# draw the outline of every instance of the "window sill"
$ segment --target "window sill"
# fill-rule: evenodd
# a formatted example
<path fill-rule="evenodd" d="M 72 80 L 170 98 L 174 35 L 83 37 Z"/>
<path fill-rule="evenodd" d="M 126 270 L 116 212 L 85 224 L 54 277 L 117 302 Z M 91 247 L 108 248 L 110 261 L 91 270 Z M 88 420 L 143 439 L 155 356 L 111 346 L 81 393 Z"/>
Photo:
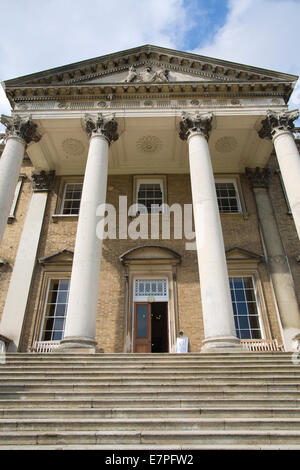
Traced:
<path fill-rule="evenodd" d="M 69 220 L 73 221 L 74 220 L 78 220 L 78 214 L 53 214 L 52 217 L 52 221 L 53 223 L 57 223 L 60 220 Z"/>
<path fill-rule="evenodd" d="M 230 216 L 244 218 L 246 220 L 250 219 L 249 218 L 249 213 L 247 212 L 235 212 L 221 213 L 220 211 L 220 216 L 224 216 L 226 217 Z"/>

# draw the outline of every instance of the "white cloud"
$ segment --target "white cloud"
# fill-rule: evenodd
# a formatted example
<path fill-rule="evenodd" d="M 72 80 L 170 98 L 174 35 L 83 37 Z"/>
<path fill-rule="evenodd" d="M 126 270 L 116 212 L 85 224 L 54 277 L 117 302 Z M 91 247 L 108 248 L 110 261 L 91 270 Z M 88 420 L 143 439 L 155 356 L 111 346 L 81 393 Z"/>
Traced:
<path fill-rule="evenodd" d="M 2 4 L 1 11 L 2 21 L 1 25 L 0 62 L 0 80 L 6 80 L 20 76 L 149 43 L 182 50 L 190 30 L 198 22 L 199 26 L 210 19 L 205 13 L 210 4 L 207 0 L 111 0 L 107 2 L 100 0 L 90 0 L 88 4 L 79 0 L 11 0 Z M 223 27 L 217 30 L 210 43 L 202 44 L 194 51 L 204 55 L 293 74 L 300 74 L 300 65 L 297 52 L 300 5 L 299 0 L 228 0 L 229 10 Z M 10 106 L 1 90 L 0 95 L 0 114 L 9 112 Z M 300 107 L 300 84 L 291 99 L 291 107 Z M 193 5 L 194 16 L 190 14 Z"/>
<path fill-rule="evenodd" d="M 37 0 L 11 0 L 1 5 L 1 12 L 0 77 L 1 81 L 87 59 L 149 43 L 166 47 L 175 48 L 177 44 L 183 41 L 184 34 L 189 27 L 183 0 L 111 0 L 107 2 L 100 0 L 91 0 L 87 3 L 80 0 L 49 0 L 45 1 Z M 7 113 L 10 107 L 2 91 L 0 97 L 0 114 Z"/>
<path fill-rule="evenodd" d="M 298 50 L 299 34 L 300 2 L 296 0 L 229 0 L 230 9 L 224 25 L 219 29 L 211 42 L 200 46 L 195 52 L 200 54 L 263 68 L 300 76 L 300 66 Z M 290 109 L 300 107 L 300 89 L 298 84 L 290 100 Z"/>

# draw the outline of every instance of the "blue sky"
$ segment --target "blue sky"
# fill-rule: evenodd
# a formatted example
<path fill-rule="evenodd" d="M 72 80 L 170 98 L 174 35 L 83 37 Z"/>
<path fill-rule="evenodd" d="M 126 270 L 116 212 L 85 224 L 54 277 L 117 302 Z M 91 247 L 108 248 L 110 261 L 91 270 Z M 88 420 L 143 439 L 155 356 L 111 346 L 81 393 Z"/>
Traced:
<path fill-rule="evenodd" d="M 86 2 L 79 0 L 11 0 L 1 5 L 2 20 L 1 27 L 0 59 L 0 81 L 4 80 L 134 47 L 147 43 L 197 53 L 208 56 L 293 74 L 300 75 L 299 38 L 300 0 L 109 0 L 90 0 Z M 298 85 L 290 101 L 290 108 L 294 109 L 300 107 L 300 89 Z M 2 90 L 0 96 L 0 113 L 10 114 L 9 105 Z"/>

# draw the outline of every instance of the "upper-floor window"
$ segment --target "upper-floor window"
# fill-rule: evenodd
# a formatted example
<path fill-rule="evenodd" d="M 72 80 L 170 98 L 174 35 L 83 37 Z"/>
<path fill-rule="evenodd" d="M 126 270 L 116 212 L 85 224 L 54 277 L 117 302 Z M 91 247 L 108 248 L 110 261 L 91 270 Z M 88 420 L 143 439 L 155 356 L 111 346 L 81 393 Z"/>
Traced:
<path fill-rule="evenodd" d="M 61 213 L 67 215 L 75 215 L 79 214 L 79 211 L 81 199 L 83 183 L 75 183 L 66 183 L 65 186 L 63 198 L 62 207 Z"/>
<path fill-rule="evenodd" d="M 238 189 L 236 181 L 233 179 L 216 179 L 215 182 L 217 197 L 218 204 L 220 213 L 237 213 L 242 212 L 241 202 L 240 201 Z"/>
<path fill-rule="evenodd" d="M 161 205 L 164 204 L 164 196 L 163 179 L 138 179 L 136 184 L 136 197 L 137 211 L 142 213 L 145 206 L 148 213 L 157 213 L 162 212 Z"/>

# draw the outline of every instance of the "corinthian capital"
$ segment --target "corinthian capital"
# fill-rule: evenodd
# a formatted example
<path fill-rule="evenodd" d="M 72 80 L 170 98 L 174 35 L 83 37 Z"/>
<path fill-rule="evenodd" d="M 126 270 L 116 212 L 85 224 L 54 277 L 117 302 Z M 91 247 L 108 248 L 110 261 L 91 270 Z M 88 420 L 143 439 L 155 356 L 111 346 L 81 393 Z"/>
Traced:
<path fill-rule="evenodd" d="M 200 115 L 201 114 L 194 114 L 182 113 L 182 119 L 180 123 L 180 128 L 179 137 L 183 140 L 187 140 L 189 136 L 193 134 L 193 133 L 197 133 L 202 135 L 208 140 L 210 129 L 211 131 L 211 125 L 213 114 L 209 113 Z"/>
<path fill-rule="evenodd" d="M 272 111 L 267 111 L 267 116 L 262 122 L 262 126 L 258 134 L 260 138 L 267 138 L 271 139 L 275 136 L 278 131 L 291 131 L 294 129 L 294 125 L 293 121 L 299 117 L 299 113 L 297 109 L 293 111 L 280 112 Z"/>
<path fill-rule="evenodd" d="M 107 140 L 109 144 L 112 142 L 117 140 L 119 136 L 117 132 L 118 126 L 117 122 L 115 121 L 114 116 L 106 117 L 100 113 L 96 116 L 90 115 L 85 115 L 85 119 L 86 131 L 90 137 L 94 135 L 100 135 L 104 136 Z"/>
<path fill-rule="evenodd" d="M 6 137 L 18 137 L 25 141 L 26 144 L 28 144 L 33 141 L 34 142 L 38 142 L 42 136 L 37 132 L 37 124 L 33 123 L 31 116 L 25 117 L 27 118 L 22 118 L 18 115 L 9 116 L 3 115 L 1 117 L 1 123 L 6 126 Z"/>
<path fill-rule="evenodd" d="M 47 172 L 46 171 L 36 172 L 32 173 L 33 189 L 34 192 L 42 192 L 49 191 L 54 180 L 55 173 L 54 169 L 53 171 Z"/>
<path fill-rule="evenodd" d="M 264 188 L 268 189 L 269 185 L 271 174 L 270 170 L 268 168 L 264 168 L 256 167 L 255 169 L 247 168 L 246 168 L 245 172 L 250 182 L 252 188 Z"/>

